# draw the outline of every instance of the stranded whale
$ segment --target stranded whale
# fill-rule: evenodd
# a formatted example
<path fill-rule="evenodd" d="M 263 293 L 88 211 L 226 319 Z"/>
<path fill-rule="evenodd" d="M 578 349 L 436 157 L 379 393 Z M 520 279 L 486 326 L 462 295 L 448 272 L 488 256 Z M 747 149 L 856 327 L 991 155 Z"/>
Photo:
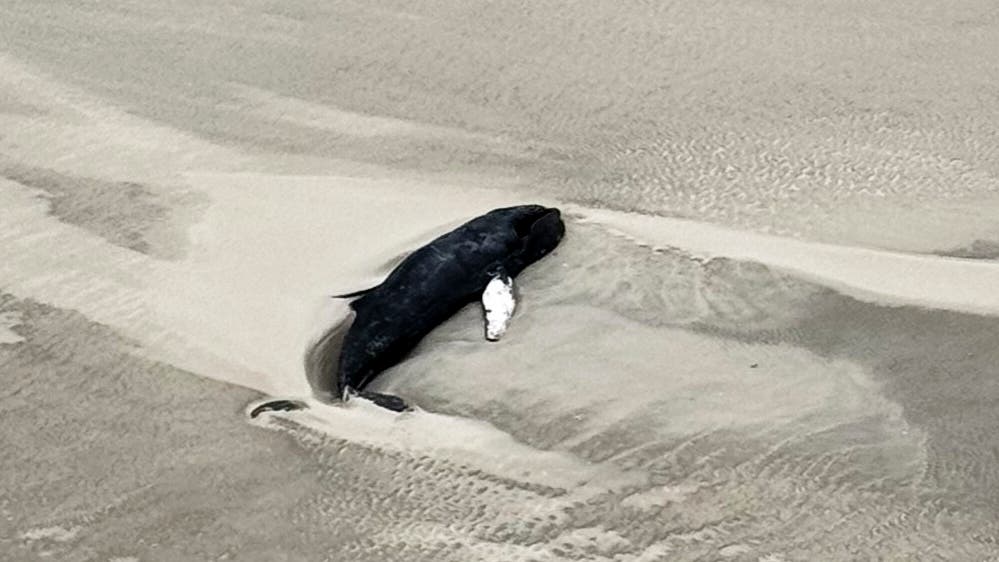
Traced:
<path fill-rule="evenodd" d="M 407 409 L 405 402 L 396 396 L 368 391 L 364 388 L 380 373 L 398 363 L 432 330 L 468 304 L 481 298 L 486 318 L 486 338 L 494 341 L 503 335 L 514 308 L 513 280 L 520 272 L 552 251 L 562 239 L 565 229 L 559 209 L 536 205 L 522 205 L 494 210 L 471 220 L 413 252 L 394 269 L 381 284 L 369 289 L 339 296 L 339 298 L 356 298 L 350 305 L 356 315 L 343 340 L 334 380 L 336 393 L 343 401 L 356 394 L 395 412 Z M 297 409 L 301 404 L 281 399 L 255 407 L 251 416 L 270 410 Z"/>

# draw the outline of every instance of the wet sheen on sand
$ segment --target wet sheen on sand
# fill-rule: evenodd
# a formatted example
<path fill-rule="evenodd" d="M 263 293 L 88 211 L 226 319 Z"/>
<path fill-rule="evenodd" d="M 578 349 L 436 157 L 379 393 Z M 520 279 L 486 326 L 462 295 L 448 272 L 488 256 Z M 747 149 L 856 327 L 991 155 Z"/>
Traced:
<path fill-rule="evenodd" d="M 997 69 L 999 23 L 991 3 L 721 2 L 430 2 L 72 2 L 7 1 L 0 22 L 0 411 L 6 427 L 0 438 L 0 550 L 15 560 L 653 561 L 984 560 L 998 558 L 999 458 L 995 240 L 999 240 Z M 373 389 L 397 393 L 424 410 L 398 416 L 362 404 L 269 414 L 247 424 L 246 410 L 266 395 L 308 400 L 305 354 L 314 340 L 346 317 L 347 306 L 328 297 L 376 283 L 408 251 L 491 207 L 527 202 L 563 206 L 569 232 L 558 250 L 519 276 L 517 311 L 501 343 L 484 342 L 480 305 L 471 305 L 425 339 L 409 360 L 379 378 Z"/>

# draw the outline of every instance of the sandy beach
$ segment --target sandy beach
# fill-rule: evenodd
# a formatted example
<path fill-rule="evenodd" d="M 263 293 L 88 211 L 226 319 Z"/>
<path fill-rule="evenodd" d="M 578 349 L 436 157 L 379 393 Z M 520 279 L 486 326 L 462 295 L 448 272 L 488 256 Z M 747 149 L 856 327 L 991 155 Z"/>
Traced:
<path fill-rule="evenodd" d="M 4 1 L 0 18 L 0 345 L 0 559 L 22 561 L 616 561 L 999 560 L 999 113 L 998 16 L 990 2 L 618 2 L 272 2 Z M 322 334 L 349 318 L 347 302 L 329 296 L 375 285 L 412 249 L 491 208 L 529 202 L 561 207 L 568 233 L 557 250 L 518 277 L 519 308 L 502 342 L 484 341 L 481 308 L 471 305 L 426 337 L 407 360 L 379 377 L 372 388 L 400 395 L 419 408 L 401 416 L 359 401 L 248 419 L 247 410 L 268 396 L 312 400 L 305 356 Z"/>

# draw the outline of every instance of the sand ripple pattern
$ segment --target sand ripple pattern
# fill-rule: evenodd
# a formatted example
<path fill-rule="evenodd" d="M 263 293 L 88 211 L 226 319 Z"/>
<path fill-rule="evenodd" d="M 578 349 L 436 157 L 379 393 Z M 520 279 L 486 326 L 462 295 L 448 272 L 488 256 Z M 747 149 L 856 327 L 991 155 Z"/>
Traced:
<path fill-rule="evenodd" d="M 689 217 L 824 240 L 860 242 L 891 248 L 929 250 L 926 229 L 939 239 L 953 236 L 956 216 L 975 215 L 974 224 L 961 224 L 962 233 L 996 240 L 998 120 L 995 110 L 997 71 L 989 56 L 999 49 L 995 9 L 989 0 L 944 4 L 774 4 L 704 0 L 690 3 L 593 1 L 583 10 L 564 0 L 543 0 L 514 6 L 482 0 L 411 5 L 395 1 L 273 4 L 184 2 L 152 10 L 138 9 L 131 0 L 89 5 L 13 2 L 0 29 L 0 47 L 154 120 L 213 139 L 323 158 L 349 158 L 415 170 L 458 170 L 520 177 L 545 191 L 581 203 Z M 991 212 L 975 212 L 986 201 Z"/>
<path fill-rule="evenodd" d="M 617 457 L 614 461 L 650 475 L 648 484 L 581 497 L 571 490 L 532 487 L 488 476 L 488 472 L 433 458 L 374 451 L 343 441 L 306 439 L 304 443 L 322 468 L 322 491 L 297 507 L 293 520 L 306 540 L 312 531 L 328 533 L 340 549 L 327 560 L 506 560 L 527 561 L 612 560 L 616 561 L 730 559 L 738 560 L 901 559 L 927 551 L 944 551 L 959 559 L 987 557 L 996 552 L 987 537 L 995 533 L 995 525 L 971 528 L 984 522 L 985 512 L 947 509 L 945 502 L 912 486 L 911 482 L 858 475 L 855 462 L 880 455 L 862 441 L 837 453 L 812 449 L 825 435 L 810 435 L 769 448 L 760 442 L 718 432 L 671 443 L 653 444 Z M 968 530 L 955 535 L 954 528 Z"/>
<path fill-rule="evenodd" d="M 324 174 L 388 167 L 404 176 L 449 172 L 455 183 L 529 187 L 538 197 L 697 219 L 832 242 L 919 251 L 965 249 L 986 258 L 999 238 L 996 87 L 999 20 L 992 1 L 820 3 L 606 1 L 462 2 L 146 2 L 115 0 L 92 3 L 8 0 L 0 24 L 0 194 L 4 201 L 5 294 L 0 297 L 0 445 L 0 550 L 15 559 L 104 560 L 451 560 L 558 561 L 998 559 L 997 327 L 994 318 L 858 302 L 754 264 L 644 247 L 575 222 L 563 248 L 521 276 L 522 307 L 501 347 L 484 343 L 474 306 L 447 323 L 378 384 L 440 414 L 428 436 L 445 440 L 478 419 L 519 444 L 490 451 L 542 468 L 555 452 L 594 469 L 591 481 L 513 473 L 435 450 L 317 433 L 287 419 L 268 432 L 244 423 L 241 410 L 256 394 L 200 378 L 147 357 L 153 347 L 170 348 L 178 362 L 225 339 L 193 316 L 182 330 L 170 330 L 170 300 L 151 308 L 149 287 L 183 252 L 169 193 L 190 169 Z M 220 289 L 205 304 L 241 298 Z"/>
<path fill-rule="evenodd" d="M 492 475 L 489 470 L 430 455 L 361 445 L 278 422 L 296 441 L 291 444 L 243 424 L 233 415 L 247 395 L 136 356 L 135 346 L 79 315 L 6 296 L 0 298 L 0 313 L 19 315 L 18 333 L 27 341 L 0 347 L 0 357 L 8 384 L 0 400 L 4 413 L 32 423 L 12 426 L 4 433 L 5 459 L 0 507 L 7 516 L 0 535 L 5 551 L 20 559 L 48 556 L 70 561 L 100 559 L 221 559 L 272 560 L 282 557 L 316 560 L 571 561 L 905 559 L 936 551 L 958 560 L 994 558 L 995 522 L 986 506 L 925 487 L 906 466 L 893 475 L 884 469 L 903 451 L 886 448 L 885 438 L 863 423 L 784 435 L 715 430 L 669 439 L 649 435 L 652 420 L 635 419 L 604 430 L 605 439 L 576 447 L 576 453 L 642 476 L 630 484 L 571 487 L 544 485 Z M 28 470 L 24 458 L 62 468 L 57 472 Z M 190 489 L 191 479 L 212 483 L 213 493 Z M 544 418 L 543 410 L 527 409 L 518 419 Z M 119 432 L 118 441 L 104 439 L 107 432 Z M 49 446 L 34 448 L 40 438 Z"/>
<path fill-rule="evenodd" d="M 570 235 L 552 258 L 526 273 L 522 282 L 540 295 L 538 299 L 542 304 L 584 302 L 608 308 L 635 320 L 656 325 L 695 326 L 721 326 L 751 330 L 788 326 L 808 311 L 810 306 L 819 306 L 827 290 L 773 270 L 761 264 L 719 258 L 707 259 L 692 256 L 679 249 L 659 249 L 643 245 L 594 225 L 572 222 Z M 534 295 L 526 294 L 528 307 Z"/>

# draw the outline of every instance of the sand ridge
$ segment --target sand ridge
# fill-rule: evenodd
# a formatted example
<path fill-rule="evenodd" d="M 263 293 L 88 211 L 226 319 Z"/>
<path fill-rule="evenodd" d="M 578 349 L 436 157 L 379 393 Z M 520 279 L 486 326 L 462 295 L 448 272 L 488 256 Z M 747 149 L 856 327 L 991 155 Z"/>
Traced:
<path fill-rule="evenodd" d="M 625 560 L 729 560 L 996 559 L 997 477 L 994 263 L 919 255 L 999 239 L 996 198 L 995 25 L 994 8 L 983 0 L 955 4 L 698 2 L 686 4 L 595 2 L 584 7 L 546 0 L 520 6 L 478 0 L 402 6 L 395 1 L 259 3 L 10 2 L 0 20 L 0 315 L 0 353 L 4 420 L 0 544 L 19 558 L 158 560 Z M 431 334 L 408 360 L 376 382 L 424 408 L 405 418 L 357 408 L 325 408 L 273 417 L 269 432 L 246 422 L 244 407 L 266 395 L 307 396 L 301 357 L 310 340 L 346 311 L 329 293 L 360 289 L 380 279 L 404 253 L 473 214 L 525 199 L 571 207 L 569 235 L 557 252 L 521 275 L 522 306 L 501 346 L 482 341 L 480 311 L 470 306 Z"/>

